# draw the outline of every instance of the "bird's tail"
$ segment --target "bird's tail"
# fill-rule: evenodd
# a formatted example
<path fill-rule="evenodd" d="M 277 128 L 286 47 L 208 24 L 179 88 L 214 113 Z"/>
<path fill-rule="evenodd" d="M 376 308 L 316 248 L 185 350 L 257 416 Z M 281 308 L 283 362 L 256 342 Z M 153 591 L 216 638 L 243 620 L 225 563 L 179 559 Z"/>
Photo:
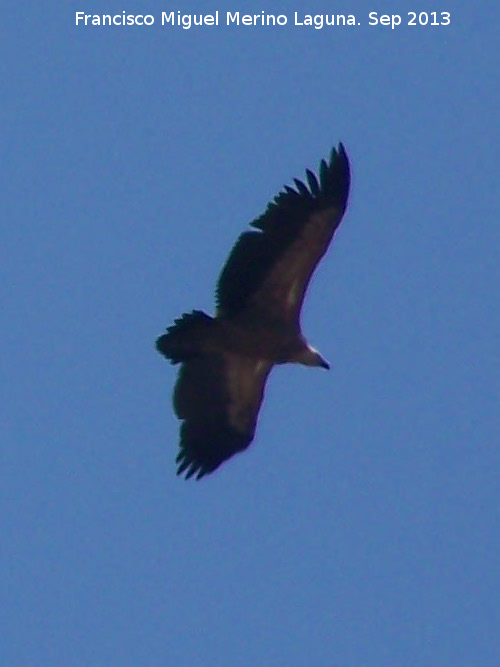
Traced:
<path fill-rule="evenodd" d="M 214 318 L 201 311 L 194 311 L 190 313 L 183 314 L 179 319 L 175 320 L 173 325 L 168 328 L 166 333 L 159 337 L 156 341 L 156 349 L 174 364 L 196 357 L 202 350 L 203 343 L 206 339 L 209 332 L 214 322 Z"/>

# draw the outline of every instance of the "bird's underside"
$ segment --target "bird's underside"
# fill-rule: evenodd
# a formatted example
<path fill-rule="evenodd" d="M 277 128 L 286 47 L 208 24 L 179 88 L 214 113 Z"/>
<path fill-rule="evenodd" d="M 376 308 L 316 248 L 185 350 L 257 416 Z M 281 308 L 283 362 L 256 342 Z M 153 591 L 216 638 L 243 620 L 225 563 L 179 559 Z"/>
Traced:
<path fill-rule="evenodd" d="M 183 315 L 156 341 L 157 349 L 174 364 L 181 363 L 173 400 L 175 413 L 180 420 L 180 450 L 177 457 L 178 473 L 199 478 L 213 471 L 234 454 L 247 448 L 253 439 L 267 378 L 274 365 L 291 362 L 328 368 L 328 364 L 319 353 L 308 345 L 300 332 L 300 310 L 312 274 L 327 249 L 344 213 L 349 189 L 349 162 L 341 144 L 338 150 L 333 150 L 329 162 L 321 161 L 318 179 L 307 169 L 308 187 L 296 180 L 296 189 L 286 187 L 252 225 L 257 230 L 243 233 L 235 245 L 220 276 L 217 288 L 217 310 L 215 318 L 197 310 Z"/>

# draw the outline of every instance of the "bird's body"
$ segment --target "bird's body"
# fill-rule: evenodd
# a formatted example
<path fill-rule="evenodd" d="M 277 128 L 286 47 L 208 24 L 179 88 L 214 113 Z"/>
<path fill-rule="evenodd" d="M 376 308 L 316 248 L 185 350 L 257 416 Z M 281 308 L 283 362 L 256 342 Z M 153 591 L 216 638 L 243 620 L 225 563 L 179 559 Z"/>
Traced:
<path fill-rule="evenodd" d="M 311 277 L 341 221 L 347 202 L 350 176 L 347 156 L 341 144 L 337 152 L 334 148 L 329 164 L 323 160 L 320 167 L 320 180 L 307 170 L 309 189 L 296 179 L 297 190 L 287 187 L 252 224 L 258 231 L 244 232 L 238 240 L 219 278 L 217 289 L 217 310 L 215 318 L 197 310 L 183 315 L 156 342 L 158 350 L 173 363 L 182 363 L 174 394 L 174 409 L 182 423 L 178 474 L 185 472 L 187 478 L 195 474 L 198 479 L 216 469 L 224 460 L 247 447 L 253 438 L 267 378 L 274 365 L 292 362 L 328 368 L 328 362 L 304 340 L 300 325 L 300 310 Z"/>
<path fill-rule="evenodd" d="M 217 318 L 213 320 L 214 326 L 213 335 L 207 337 L 206 350 L 218 353 L 229 352 L 253 359 L 264 359 L 275 364 L 281 364 L 292 361 L 307 345 L 299 330 L 292 330 L 280 321 L 261 320 L 257 321 L 252 320 L 248 321 L 243 317 L 236 317 L 235 319 Z"/>

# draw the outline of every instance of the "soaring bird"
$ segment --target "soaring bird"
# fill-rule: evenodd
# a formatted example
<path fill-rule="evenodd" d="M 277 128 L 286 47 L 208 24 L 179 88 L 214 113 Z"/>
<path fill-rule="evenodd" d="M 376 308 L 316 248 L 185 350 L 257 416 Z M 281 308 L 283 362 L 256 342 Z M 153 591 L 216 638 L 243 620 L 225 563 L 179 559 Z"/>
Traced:
<path fill-rule="evenodd" d="M 328 248 L 347 206 L 350 180 L 349 162 L 344 146 L 332 149 L 329 161 L 321 160 L 317 178 L 311 170 L 306 170 L 307 184 L 294 178 L 295 187 L 286 186 L 267 207 L 264 213 L 249 224 L 254 229 L 243 232 L 237 240 L 220 275 L 216 290 L 216 313 L 214 318 L 198 309 L 183 315 L 156 340 L 157 350 L 174 364 L 181 363 L 173 398 L 174 411 L 181 422 L 177 474 L 198 479 L 215 470 L 227 459 L 248 447 L 253 438 L 268 376 L 274 365 L 292 362 L 329 369 L 329 364 L 306 340 L 301 331 L 300 312 L 312 274 Z"/>

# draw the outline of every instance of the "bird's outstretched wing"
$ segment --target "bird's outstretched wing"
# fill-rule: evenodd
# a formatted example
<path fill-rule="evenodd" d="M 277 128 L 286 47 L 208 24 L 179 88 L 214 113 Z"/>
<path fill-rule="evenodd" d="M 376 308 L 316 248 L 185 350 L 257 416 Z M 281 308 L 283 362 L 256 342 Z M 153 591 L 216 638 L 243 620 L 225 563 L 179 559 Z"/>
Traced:
<path fill-rule="evenodd" d="M 333 148 L 329 162 L 323 160 L 320 165 L 319 180 L 310 170 L 306 171 L 308 186 L 295 179 L 296 189 L 286 186 L 268 206 L 264 214 L 250 224 L 258 231 L 246 231 L 239 237 L 221 273 L 217 287 L 217 315 L 231 318 L 245 310 L 263 318 L 270 318 L 298 326 L 301 306 L 311 277 L 319 261 L 326 251 L 343 216 L 347 203 L 350 180 L 349 162 L 344 148 L 341 143 L 337 149 Z"/>
<path fill-rule="evenodd" d="M 179 419 L 183 420 L 180 431 L 180 450 L 176 460 L 179 466 L 177 474 L 185 473 L 186 479 L 194 475 L 198 479 L 213 471 L 234 454 L 247 448 L 253 438 L 267 377 L 272 367 L 268 361 L 251 359 L 228 353 L 223 355 L 209 354 L 183 362 L 174 392 L 174 408 Z"/>

